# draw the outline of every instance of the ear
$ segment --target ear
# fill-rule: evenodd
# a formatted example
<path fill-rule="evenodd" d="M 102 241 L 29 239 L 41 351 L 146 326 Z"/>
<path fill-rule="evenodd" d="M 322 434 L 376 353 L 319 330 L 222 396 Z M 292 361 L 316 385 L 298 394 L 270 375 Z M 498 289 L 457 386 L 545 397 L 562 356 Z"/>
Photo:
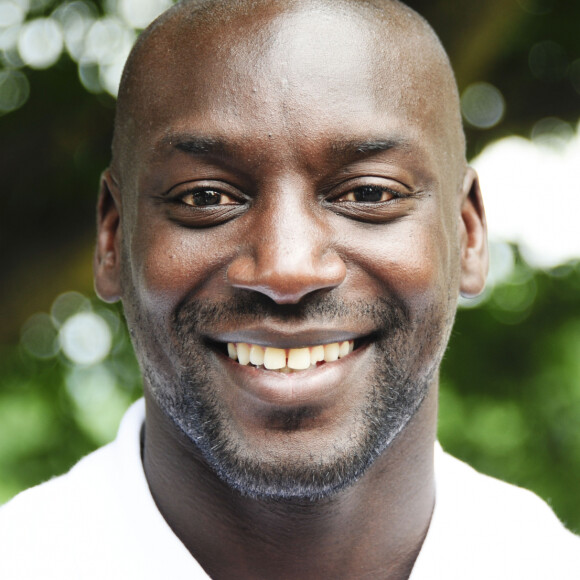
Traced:
<path fill-rule="evenodd" d="M 97 239 L 94 260 L 94 267 L 95 289 L 99 297 L 106 302 L 117 302 L 121 297 L 121 197 L 119 188 L 110 171 L 106 169 L 101 178 L 97 210 Z"/>
<path fill-rule="evenodd" d="M 460 290 L 463 297 L 475 297 L 483 291 L 488 270 L 489 260 L 487 241 L 487 227 L 482 197 L 477 174 L 473 168 L 468 168 L 465 176 L 461 194 L 460 234 L 461 252 L 461 277 Z"/>

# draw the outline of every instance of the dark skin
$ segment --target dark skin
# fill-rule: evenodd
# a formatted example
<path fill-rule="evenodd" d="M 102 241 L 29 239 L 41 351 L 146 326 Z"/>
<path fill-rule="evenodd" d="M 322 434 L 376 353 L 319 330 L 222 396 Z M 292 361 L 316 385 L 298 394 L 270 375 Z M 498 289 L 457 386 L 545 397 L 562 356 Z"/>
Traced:
<path fill-rule="evenodd" d="M 389 5 L 389 18 L 377 25 L 376 13 L 298 3 L 283 10 L 265 2 L 248 15 L 241 9 L 225 25 L 218 14 L 194 30 L 177 11 L 149 34 L 131 65 L 127 93 L 121 100 L 113 166 L 104 174 L 99 205 L 99 230 L 95 266 L 97 292 L 106 300 L 122 299 L 143 373 L 147 415 L 143 452 L 145 471 L 153 497 L 169 525 L 212 578 L 408 578 L 425 536 L 434 504 L 433 445 L 436 434 L 437 369 L 451 328 L 458 294 L 474 295 L 482 290 L 487 264 L 483 207 L 475 173 L 465 165 L 455 86 L 445 56 L 425 24 L 396 5 Z M 173 316 L 186 301 L 228 302 L 241 296 L 265 296 L 279 311 L 261 321 L 223 320 L 195 332 L 190 347 L 203 358 L 206 377 L 241 457 L 293 465 L 307 454 L 323 463 L 358 437 L 361 411 L 378 368 L 377 323 L 360 317 L 300 320 L 283 315 L 314 298 L 330 296 L 349 304 L 396 298 L 410 314 L 408 342 L 415 355 L 406 372 L 428 383 L 425 398 L 382 453 L 355 483 L 316 501 L 297 498 L 281 500 L 244 496 L 222 480 L 180 423 L 166 410 L 160 391 L 171 390 L 188 361 L 176 344 Z M 231 363 L 212 342 L 244 341 L 287 349 L 352 339 L 365 344 L 343 360 L 281 379 L 278 374 Z"/>

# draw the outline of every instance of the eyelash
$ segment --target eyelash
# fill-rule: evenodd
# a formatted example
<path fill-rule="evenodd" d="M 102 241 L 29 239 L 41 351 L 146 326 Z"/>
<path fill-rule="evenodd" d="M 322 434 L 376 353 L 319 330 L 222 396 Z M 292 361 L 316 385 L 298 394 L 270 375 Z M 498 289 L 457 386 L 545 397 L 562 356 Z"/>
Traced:
<path fill-rule="evenodd" d="M 168 200 L 175 208 L 172 218 L 177 222 L 196 228 L 212 227 L 227 222 L 240 216 L 247 210 L 250 199 L 231 187 L 208 184 L 198 185 L 173 194 Z M 400 213 L 401 204 L 413 196 L 378 183 L 363 183 L 358 184 L 344 184 L 332 187 L 331 192 L 323 193 L 323 204 L 337 214 L 357 221 L 380 224 L 396 219 Z M 193 198 L 203 196 L 224 196 L 230 199 L 222 204 L 223 197 L 218 198 L 217 202 L 211 202 L 204 205 L 195 205 L 184 200 L 189 196 Z M 365 195 L 371 199 L 359 199 Z"/>
<path fill-rule="evenodd" d="M 217 188 L 207 187 L 202 187 L 189 190 L 179 195 L 174 199 L 175 201 L 192 208 L 199 208 L 238 205 L 237 201 L 233 195 L 221 191 Z M 206 195 L 206 203 L 201 205 L 196 205 L 193 203 L 189 204 L 184 201 L 187 196 L 192 196 L 194 202 L 197 196 Z M 228 198 L 234 202 L 220 203 L 221 199 L 216 203 L 209 203 L 208 194 Z"/>
<path fill-rule="evenodd" d="M 406 196 L 401 193 L 388 187 L 382 185 L 372 184 L 364 184 L 355 187 L 351 187 L 347 192 L 333 198 L 331 201 L 342 203 L 367 204 L 371 205 L 384 204 Z M 362 195 L 366 194 L 375 195 L 379 194 L 381 199 L 357 200 L 355 197 L 357 193 Z M 382 197 L 387 193 L 391 198 L 383 200 Z M 341 201 L 340 199 L 346 197 L 348 198 Z M 347 199 L 350 197 L 354 199 Z"/>

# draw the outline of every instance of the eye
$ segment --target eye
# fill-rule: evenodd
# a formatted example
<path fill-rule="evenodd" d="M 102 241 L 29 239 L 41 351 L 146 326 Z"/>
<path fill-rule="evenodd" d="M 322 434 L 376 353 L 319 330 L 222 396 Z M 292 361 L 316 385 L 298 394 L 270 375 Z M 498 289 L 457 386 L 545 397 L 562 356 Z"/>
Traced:
<path fill-rule="evenodd" d="M 248 209 L 248 199 L 241 190 L 226 182 L 220 181 L 209 181 L 205 182 L 201 181 L 179 184 L 162 197 L 169 219 L 180 225 L 191 228 L 199 228 L 212 227 L 234 219 Z"/>
<path fill-rule="evenodd" d="M 237 205 L 241 202 L 226 194 L 216 190 L 207 188 L 209 189 L 200 189 L 186 192 L 178 198 L 184 204 L 195 207 L 203 207 L 225 205 Z"/>
<path fill-rule="evenodd" d="M 385 187 L 376 185 L 363 185 L 354 188 L 347 193 L 335 199 L 335 202 L 347 202 L 370 203 L 386 202 L 394 198 L 400 197 L 400 195 L 393 191 Z"/>
<path fill-rule="evenodd" d="M 335 193 L 331 193 L 325 202 L 332 211 L 347 218 L 366 223 L 387 223 L 407 215 L 412 211 L 421 195 L 420 193 L 412 190 L 400 182 L 390 179 L 369 176 L 350 181 L 342 184 L 335 189 Z"/>

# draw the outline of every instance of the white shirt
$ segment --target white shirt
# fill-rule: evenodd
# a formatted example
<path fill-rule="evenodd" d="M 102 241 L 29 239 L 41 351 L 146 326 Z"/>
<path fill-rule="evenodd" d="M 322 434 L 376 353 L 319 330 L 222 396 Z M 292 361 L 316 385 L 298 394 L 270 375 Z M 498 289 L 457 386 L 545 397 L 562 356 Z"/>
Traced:
<path fill-rule="evenodd" d="M 547 504 L 531 492 L 476 472 L 473 468 L 445 453 L 439 447 L 435 453 L 436 503 L 429 530 L 409 580 L 580 580 L 580 538 L 565 529 Z"/>
<path fill-rule="evenodd" d="M 4 580 L 189 579 L 193 580 L 209 578 L 164 520 L 152 499 L 142 466 L 140 450 L 140 432 L 144 419 L 144 405 L 142 400 L 132 406 L 125 415 L 115 441 L 84 458 L 67 474 L 22 493 L 0 509 L 0 578 Z M 484 476 L 446 454 L 437 445 L 436 454 L 437 501 L 429 531 L 410 580 L 515 580 L 580 580 L 580 539 L 566 530 L 544 503 L 531 493 Z"/>

